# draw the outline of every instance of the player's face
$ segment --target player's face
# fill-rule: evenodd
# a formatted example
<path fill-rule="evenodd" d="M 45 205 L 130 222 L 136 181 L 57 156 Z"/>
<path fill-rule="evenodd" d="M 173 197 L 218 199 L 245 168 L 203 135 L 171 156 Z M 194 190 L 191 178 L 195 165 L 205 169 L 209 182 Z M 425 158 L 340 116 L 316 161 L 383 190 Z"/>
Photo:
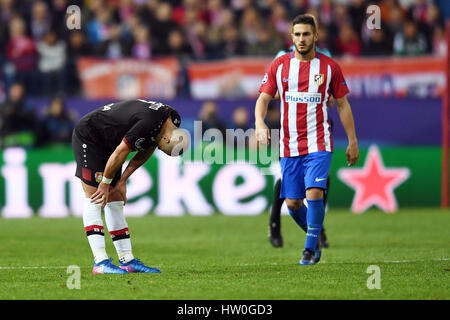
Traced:
<path fill-rule="evenodd" d="M 291 32 L 292 39 L 296 49 L 296 51 L 303 55 L 309 53 L 313 48 L 317 39 L 318 35 L 314 31 L 313 27 L 309 24 L 295 24 L 292 29 L 292 34 Z"/>

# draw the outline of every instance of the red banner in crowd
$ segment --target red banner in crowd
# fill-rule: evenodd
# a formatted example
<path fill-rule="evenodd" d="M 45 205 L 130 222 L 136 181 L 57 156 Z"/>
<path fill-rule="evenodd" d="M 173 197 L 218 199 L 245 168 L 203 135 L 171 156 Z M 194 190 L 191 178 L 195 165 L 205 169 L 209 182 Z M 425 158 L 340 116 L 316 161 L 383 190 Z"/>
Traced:
<path fill-rule="evenodd" d="M 402 97 L 407 96 L 418 97 L 430 97 L 439 96 L 445 89 L 445 59 L 438 57 L 428 57 L 394 58 L 367 58 L 335 59 L 341 67 L 352 96 L 359 97 Z M 203 99 L 213 99 L 223 97 L 255 97 L 259 94 L 258 89 L 265 73 L 273 59 L 263 58 L 243 58 L 201 63 L 193 63 L 189 65 L 189 74 L 191 93 L 194 98 Z"/>
<path fill-rule="evenodd" d="M 121 59 L 111 60 L 88 58 L 81 58 L 78 62 L 78 69 L 85 97 L 95 99 L 123 99 L 141 97 L 161 98 L 168 99 L 174 98 L 176 94 L 176 88 L 177 76 L 179 69 L 179 64 L 177 58 L 168 58 L 153 60 Z"/>

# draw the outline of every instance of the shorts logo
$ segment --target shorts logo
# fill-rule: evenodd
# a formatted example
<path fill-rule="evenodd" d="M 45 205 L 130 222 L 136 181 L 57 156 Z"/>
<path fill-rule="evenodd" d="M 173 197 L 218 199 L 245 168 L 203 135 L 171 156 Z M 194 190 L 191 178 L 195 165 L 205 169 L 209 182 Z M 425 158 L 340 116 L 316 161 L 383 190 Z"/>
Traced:
<path fill-rule="evenodd" d="M 100 183 L 102 181 L 103 177 L 103 172 L 96 172 L 95 174 L 95 178 L 96 182 Z"/>
<path fill-rule="evenodd" d="M 324 81 L 324 74 L 315 74 L 314 77 L 314 83 L 318 86 L 322 85 Z"/>
<path fill-rule="evenodd" d="M 139 138 L 137 141 L 136 139 L 135 146 L 138 151 L 141 151 L 145 149 L 142 146 L 143 142 L 144 144 L 145 138 Z"/>

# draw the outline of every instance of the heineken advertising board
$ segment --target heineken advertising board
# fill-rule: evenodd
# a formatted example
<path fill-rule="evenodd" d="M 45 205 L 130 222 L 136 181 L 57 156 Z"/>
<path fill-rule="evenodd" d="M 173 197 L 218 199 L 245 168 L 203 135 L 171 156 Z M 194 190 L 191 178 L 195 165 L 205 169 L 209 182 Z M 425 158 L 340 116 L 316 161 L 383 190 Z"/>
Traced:
<path fill-rule="evenodd" d="M 259 215 L 271 207 L 274 183 L 280 176 L 279 162 L 274 160 L 268 165 L 247 161 L 228 161 L 221 163 L 193 160 L 188 153 L 181 157 L 169 157 L 157 151 L 146 163 L 131 176 L 128 182 L 128 202 L 124 209 L 127 216 L 142 216 L 148 214 L 163 216 L 180 216 L 185 214 L 203 216 L 217 213 L 231 216 L 242 215 Z M 392 213 L 403 207 L 440 206 L 441 149 L 437 147 L 380 147 L 374 145 L 361 149 L 360 159 L 354 167 L 347 167 L 344 149 L 335 149 L 330 172 L 331 184 L 329 195 L 329 210 L 336 208 L 348 208 L 350 212 L 361 213 L 372 207 L 376 207 L 385 212 Z M 71 148 L 58 148 L 34 149 L 11 148 L 0 151 L 0 211 L 2 217 L 7 218 L 39 216 L 52 218 L 82 215 L 83 194 L 79 179 L 74 177 L 75 167 L 74 157 Z M 247 156 L 253 152 L 246 151 Z"/>

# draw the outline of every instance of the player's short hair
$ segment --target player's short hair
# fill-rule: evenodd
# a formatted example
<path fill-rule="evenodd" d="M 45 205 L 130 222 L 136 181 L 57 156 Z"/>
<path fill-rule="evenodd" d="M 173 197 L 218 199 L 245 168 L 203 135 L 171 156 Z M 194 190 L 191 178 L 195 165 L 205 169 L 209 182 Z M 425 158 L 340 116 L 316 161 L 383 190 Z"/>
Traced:
<path fill-rule="evenodd" d="M 297 24 L 308 24 L 312 26 L 313 30 L 314 34 L 315 32 L 316 34 L 317 30 L 316 22 L 314 18 L 311 14 L 302 14 L 295 17 L 292 22 L 292 27 L 293 27 Z"/>

